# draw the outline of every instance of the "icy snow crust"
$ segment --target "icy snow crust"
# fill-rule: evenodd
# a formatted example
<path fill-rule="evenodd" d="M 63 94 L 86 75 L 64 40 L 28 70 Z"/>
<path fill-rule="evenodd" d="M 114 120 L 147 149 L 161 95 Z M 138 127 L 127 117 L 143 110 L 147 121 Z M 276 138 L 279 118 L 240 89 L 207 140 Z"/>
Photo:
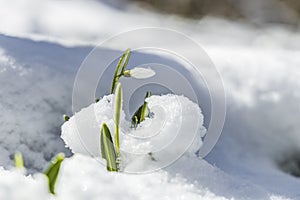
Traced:
<path fill-rule="evenodd" d="M 131 129 L 131 122 L 125 120 L 124 110 L 121 112 L 120 129 L 120 144 L 124 171 L 134 173 L 152 171 L 171 164 L 187 151 L 192 155 L 196 153 L 202 145 L 202 138 L 206 132 L 203 126 L 203 116 L 198 105 L 183 96 L 168 94 L 170 95 L 154 95 L 146 99 L 152 116 L 144 121 L 135 129 Z M 81 153 L 89 156 L 100 157 L 100 132 L 102 123 L 107 123 L 113 137 L 115 124 L 113 119 L 114 107 L 114 95 L 105 96 L 98 102 L 93 104 L 77 113 L 62 125 L 62 137 L 68 147 L 75 153 Z M 149 157 L 148 153 L 152 153 L 152 157 Z"/>

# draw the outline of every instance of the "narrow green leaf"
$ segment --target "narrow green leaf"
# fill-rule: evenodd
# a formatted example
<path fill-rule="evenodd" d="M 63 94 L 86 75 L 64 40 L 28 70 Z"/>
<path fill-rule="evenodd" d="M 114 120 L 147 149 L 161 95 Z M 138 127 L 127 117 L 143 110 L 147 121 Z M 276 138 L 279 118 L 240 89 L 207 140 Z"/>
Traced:
<path fill-rule="evenodd" d="M 129 61 L 131 53 L 131 51 L 132 50 L 128 49 L 124 52 L 125 55 L 124 62 L 122 66 L 122 70 L 121 73 L 123 76 L 124 71 L 125 71 Z"/>
<path fill-rule="evenodd" d="M 52 194 L 55 194 L 55 186 L 59 172 L 61 165 L 65 157 L 66 156 L 62 153 L 59 153 L 51 162 L 51 163 L 44 173 L 48 178 L 48 182 L 49 190 Z"/>
<path fill-rule="evenodd" d="M 122 88 L 121 83 L 118 83 L 117 88 L 116 86 L 115 97 L 115 108 L 114 113 L 115 131 L 115 147 L 117 155 L 118 158 L 120 155 L 119 138 L 119 130 L 120 118 L 122 107 Z"/>
<path fill-rule="evenodd" d="M 14 159 L 15 167 L 19 169 L 24 169 L 24 163 L 22 154 L 20 152 L 16 152 L 14 156 Z"/>
<path fill-rule="evenodd" d="M 147 116 L 149 112 L 148 111 L 148 104 L 144 99 L 144 104 L 143 104 L 141 113 L 140 122 L 144 121 L 145 117 Z M 145 99 L 151 96 L 151 92 L 148 91 L 146 94 Z"/>
<path fill-rule="evenodd" d="M 111 89 L 111 94 L 113 94 L 115 90 L 116 86 L 119 81 L 119 80 L 124 73 L 125 70 L 129 60 L 131 52 L 130 49 L 127 49 L 123 54 L 120 59 L 117 65 L 116 70 L 115 70 L 113 79 Z"/>
<path fill-rule="evenodd" d="M 140 118 L 143 106 L 144 105 L 141 105 L 134 114 L 131 119 L 131 122 L 132 128 L 136 128 L 139 123 L 140 123 Z"/>
<path fill-rule="evenodd" d="M 144 99 L 144 101 L 143 105 L 140 106 L 137 111 L 136 111 L 131 119 L 132 127 L 136 128 L 138 124 L 145 120 L 145 119 L 149 114 L 148 104 Z M 151 96 L 151 92 L 148 91 L 145 96 L 145 99 Z"/>
<path fill-rule="evenodd" d="M 95 100 L 96 103 L 100 101 L 99 97 L 98 99 L 97 97 Z"/>
<path fill-rule="evenodd" d="M 116 159 L 117 159 L 113 143 L 112 139 L 111 134 L 108 127 L 104 122 L 102 125 L 100 141 L 101 145 L 101 152 L 102 158 L 104 158 L 106 160 L 107 164 L 107 170 L 110 171 L 119 171 L 117 170 L 117 166 Z"/>
<path fill-rule="evenodd" d="M 137 125 L 139 122 L 138 116 L 134 115 L 132 121 L 133 119 L 133 123 Z M 139 110 L 138 108 L 138 111 L 136 112 L 140 113 L 142 109 L 142 105 Z"/>

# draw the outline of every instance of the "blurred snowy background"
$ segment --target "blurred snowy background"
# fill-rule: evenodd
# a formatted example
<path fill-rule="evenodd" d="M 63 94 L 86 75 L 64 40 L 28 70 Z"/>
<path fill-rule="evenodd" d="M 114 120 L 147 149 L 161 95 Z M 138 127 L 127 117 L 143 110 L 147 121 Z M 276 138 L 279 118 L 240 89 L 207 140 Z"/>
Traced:
<path fill-rule="evenodd" d="M 194 168 L 188 173 L 184 170 L 175 171 L 178 167 L 169 170 L 171 174 L 180 174 L 189 182 L 202 191 L 207 191 L 221 198 L 250 199 L 300 199 L 300 178 L 295 177 L 300 175 L 300 71 L 300 2 L 296 0 L 217 0 L 213 1 L 203 0 L 135 0 L 131 1 L 119 0 L 108 1 L 78 0 L 71 1 L 45 0 L 0 0 L 0 150 L 0 165 L 9 168 L 13 165 L 12 158 L 15 151 L 19 150 L 24 154 L 26 167 L 32 172 L 43 169 L 52 156 L 61 151 L 70 155 L 60 138 L 61 114 L 71 113 L 71 97 L 73 83 L 77 69 L 94 45 L 116 34 L 136 28 L 151 27 L 161 27 L 177 30 L 196 40 L 206 51 L 222 75 L 227 96 L 227 115 L 224 130 L 216 147 L 205 159 L 207 164 L 194 164 L 199 170 Z"/>

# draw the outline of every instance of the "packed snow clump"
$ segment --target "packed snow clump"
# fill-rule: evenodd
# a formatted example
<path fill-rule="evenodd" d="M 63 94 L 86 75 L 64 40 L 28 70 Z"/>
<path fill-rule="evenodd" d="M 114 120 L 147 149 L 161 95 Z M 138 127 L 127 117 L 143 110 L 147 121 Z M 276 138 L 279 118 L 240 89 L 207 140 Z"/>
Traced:
<path fill-rule="evenodd" d="M 203 126 L 203 116 L 198 105 L 187 98 L 183 96 L 170 94 L 166 95 L 154 95 L 146 99 L 151 114 L 136 128 L 132 128 L 130 121 L 127 120 L 123 110 L 121 113 L 120 128 L 120 145 L 122 158 L 122 162 L 127 171 L 138 171 L 142 169 L 152 170 L 160 166 L 167 166 L 167 159 L 175 159 L 186 153 L 196 153 L 202 145 L 202 139 L 206 130 Z M 102 123 L 106 123 L 113 135 L 115 126 L 113 115 L 114 115 L 114 94 L 103 97 L 99 102 L 90 105 L 77 113 L 62 125 L 62 137 L 66 144 L 71 149 L 73 153 L 80 153 L 94 157 L 100 157 L 101 153 L 100 142 L 100 132 Z"/>

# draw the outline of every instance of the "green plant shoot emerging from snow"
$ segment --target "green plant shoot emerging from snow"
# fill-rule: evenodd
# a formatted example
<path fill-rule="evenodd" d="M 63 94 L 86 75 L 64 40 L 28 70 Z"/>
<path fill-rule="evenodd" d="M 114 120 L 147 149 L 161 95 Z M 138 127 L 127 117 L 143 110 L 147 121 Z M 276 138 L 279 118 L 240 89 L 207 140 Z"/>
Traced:
<path fill-rule="evenodd" d="M 121 157 L 119 136 L 120 128 L 120 117 L 122 109 L 122 87 L 120 81 L 121 76 L 127 77 L 131 77 L 139 79 L 149 78 L 155 75 L 155 72 L 149 68 L 141 68 L 137 67 L 130 70 L 126 70 L 127 64 L 128 64 L 131 53 L 130 49 L 127 49 L 123 54 L 120 59 L 115 70 L 110 93 L 113 94 L 114 92 L 114 121 L 115 125 L 114 134 L 114 142 L 112 139 L 111 133 L 106 123 L 102 124 L 100 137 L 101 153 L 102 158 L 106 160 L 107 168 L 108 171 L 120 171 L 120 165 Z M 149 112 L 146 100 L 144 103 L 135 114 L 133 118 L 134 126 L 135 127 L 148 116 Z M 151 92 L 147 92 L 145 99 L 151 96 Z M 95 101 L 97 103 L 100 99 L 97 98 Z"/>
<path fill-rule="evenodd" d="M 17 169 L 24 169 L 24 163 L 22 154 L 20 152 L 16 152 L 14 156 L 14 160 L 15 166 Z"/>
<path fill-rule="evenodd" d="M 60 167 L 65 157 L 66 156 L 62 153 L 59 153 L 51 162 L 50 164 L 44 173 L 46 176 L 48 180 L 48 184 L 49 190 L 50 193 L 55 194 L 55 187 L 57 178 L 59 173 Z M 16 152 L 14 156 L 14 160 L 15 166 L 17 169 L 23 169 L 25 170 L 23 158 L 22 154 L 20 152 Z"/>
<path fill-rule="evenodd" d="M 145 99 L 143 105 L 140 106 L 137 111 L 136 111 L 131 119 L 131 123 L 133 128 L 136 128 L 138 125 L 139 124 L 143 121 L 144 121 L 147 116 L 149 116 L 150 111 L 149 110 L 147 101 L 146 103 L 146 98 L 149 98 L 151 96 L 151 92 L 148 91 L 146 94 Z"/>
<path fill-rule="evenodd" d="M 101 142 L 100 140 L 101 147 L 101 151 L 102 159 L 103 157 L 106 161 L 107 165 L 107 170 L 110 171 L 119 171 L 120 169 L 120 151 L 119 134 L 119 130 L 120 118 L 122 107 L 122 88 L 121 83 L 118 83 L 115 92 L 115 96 L 114 103 L 115 107 L 114 114 L 115 129 L 114 140 L 114 144 L 113 142 L 111 134 L 109 129 L 106 123 L 102 123 L 101 134 Z"/>
<path fill-rule="evenodd" d="M 102 124 L 101 135 L 101 142 L 100 140 L 101 146 L 101 154 L 102 158 L 106 160 L 107 166 L 107 170 L 110 171 L 118 171 L 117 163 L 116 162 L 117 158 L 111 134 L 107 125 L 104 123 Z"/>
<path fill-rule="evenodd" d="M 47 177 L 48 179 L 49 191 L 53 194 L 55 194 L 55 187 L 57 179 L 61 165 L 65 157 L 65 155 L 63 153 L 59 153 L 51 162 L 51 163 L 44 173 Z"/>

